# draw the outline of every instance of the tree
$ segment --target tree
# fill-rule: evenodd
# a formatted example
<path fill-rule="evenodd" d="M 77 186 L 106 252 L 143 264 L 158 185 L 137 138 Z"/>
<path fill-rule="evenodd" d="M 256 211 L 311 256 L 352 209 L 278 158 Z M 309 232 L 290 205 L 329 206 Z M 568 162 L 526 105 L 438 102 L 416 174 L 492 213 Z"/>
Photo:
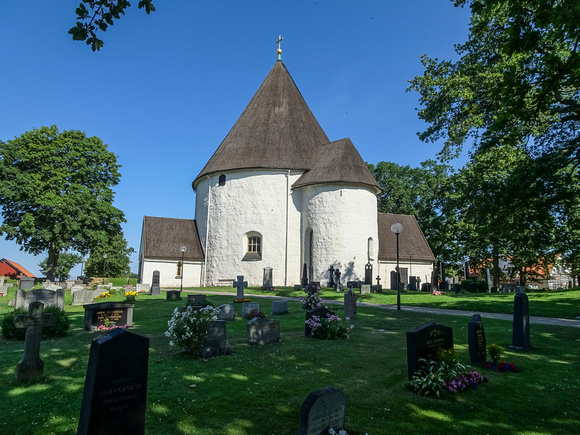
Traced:
<path fill-rule="evenodd" d="M 131 247 L 128 247 L 128 243 L 122 234 L 112 234 L 107 241 L 93 248 L 86 263 L 85 271 L 85 275 L 93 277 L 104 275 L 110 277 L 120 277 L 130 275 L 130 255 L 136 251 Z M 104 260 L 104 254 L 108 257 Z"/>
<path fill-rule="evenodd" d="M 456 62 L 442 61 L 423 56 L 424 75 L 414 77 L 409 88 L 421 93 L 419 117 L 431 125 L 419 136 L 422 140 L 433 141 L 445 139 L 442 156 L 454 157 L 466 143 L 473 141 L 475 150 L 507 144 L 522 146 L 536 155 L 559 152 L 577 167 L 580 162 L 580 26 L 580 11 L 577 0 L 455 0 L 456 6 L 470 5 L 472 13 L 469 36 L 466 43 L 455 46 L 460 59 Z"/>
<path fill-rule="evenodd" d="M 76 265 L 82 262 L 83 258 L 81 255 L 67 252 L 62 252 L 58 258 L 58 263 L 54 274 L 56 278 L 60 281 L 64 281 L 69 278 L 70 274 L 70 270 Z M 49 272 L 49 259 L 48 257 L 38 264 L 42 273 L 45 275 Z"/>
<path fill-rule="evenodd" d="M 413 168 L 390 162 L 379 162 L 376 166 L 368 164 L 369 168 L 383 191 L 378 200 L 378 211 L 385 213 L 410 214 L 415 216 L 435 256 L 444 258 L 448 261 L 457 260 L 459 254 L 453 234 L 456 223 L 456 211 L 452 209 L 449 194 L 452 187 L 449 182 L 452 169 L 449 165 L 439 164 L 431 159 L 421 163 L 421 167 Z"/>
<path fill-rule="evenodd" d="M 48 250 L 48 265 L 47 278 L 53 281 L 60 253 L 66 250 L 74 250 L 84 255 L 107 240 L 113 235 L 121 233 L 121 223 L 125 221 L 123 212 L 113 206 L 114 193 L 112 189 L 120 180 L 119 166 L 115 155 L 107 150 L 107 146 L 97 137 L 87 137 L 84 132 L 73 130 L 60 132 L 56 126 L 35 129 L 7 142 L 0 142 L 0 200 L 3 222 L 0 226 L 0 234 L 20 244 L 22 250 L 37 255 Z"/>
<path fill-rule="evenodd" d="M 104 43 L 101 39 L 97 38 L 97 31 L 106 31 L 109 25 L 114 25 L 114 19 L 120 19 L 121 15 L 125 15 L 125 10 L 132 5 L 126 0 L 83 0 L 76 9 L 77 21 L 75 26 L 70 29 L 68 33 L 72 35 L 73 40 L 86 41 L 86 44 L 91 46 L 92 51 L 98 51 L 103 47 Z M 151 0 L 140 0 L 138 4 L 139 9 L 143 8 L 148 15 L 156 9 Z"/>

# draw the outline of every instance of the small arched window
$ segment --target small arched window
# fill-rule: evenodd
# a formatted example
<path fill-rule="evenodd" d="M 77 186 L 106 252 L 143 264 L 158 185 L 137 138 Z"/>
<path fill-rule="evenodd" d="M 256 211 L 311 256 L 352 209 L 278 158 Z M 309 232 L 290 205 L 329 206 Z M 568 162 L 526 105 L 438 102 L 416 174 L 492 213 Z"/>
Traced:
<path fill-rule="evenodd" d="M 260 233 L 254 232 L 250 232 L 246 234 L 246 252 L 242 260 L 245 261 L 258 261 L 262 259 L 262 237 Z"/>
<path fill-rule="evenodd" d="M 226 182 L 226 176 L 225 174 L 221 174 L 219 177 L 218 182 L 218 186 L 224 186 Z"/>
<path fill-rule="evenodd" d="M 369 262 L 374 260 L 375 254 L 375 249 L 373 239 L 372 237 L 369 237 L 367 243 L 367 254 L 368 260 Z"/>

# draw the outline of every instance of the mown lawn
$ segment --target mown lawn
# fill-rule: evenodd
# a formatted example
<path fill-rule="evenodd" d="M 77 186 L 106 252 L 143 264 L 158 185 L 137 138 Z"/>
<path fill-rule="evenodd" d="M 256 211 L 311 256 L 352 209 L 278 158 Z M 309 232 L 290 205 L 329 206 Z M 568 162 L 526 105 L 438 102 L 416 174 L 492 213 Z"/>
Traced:
<path fill-rule="evenodd" d="M 293 434 L 297 432 L 300 406 L 310 392 L 328 386 L 339 387 L 348 399 L 346 425 L 349 434 L 415 434 L 419 433 L 526 434 L 573 434 L 580 428 L 580 328 L 531 325 L 532 350 L 525 353 L 505 352 L 505 359 L 516 362 L 522 369 L 521 373 L 485 373 L 491 380 L 477 389 L 441 399 L 419 397 L 408 390 L 405 332 L 426 322 L 432 321 L 453 327 L 456 351 L 463 362 L 468 362 L 467 335 L 467 318 L 456 316 L 420 315 L 414 313 L 359 307 L 350 340 L 321 341 L 304 337 L 304 313 L 299 302 L 290 302 L 290 314 L 280 316 L 282 342 L 274 345 L 251 347 L 246 344 L 246 322 L 241 319 L 228 323 L 227 334 L 233 354 L 207 360 L 193 359 L 172 347 L 163 333 L 174 308 L 184 302 L 166 302 L 163 297 L 138 295 L 132 331 L 150 338 L 147 426 L 147 434 Z M 82 330 L 83 307 L 65 306 L 73 325 L 66 336 L 42 341 L 41 352 L 45 365 L 45 376 L 36 383 L 21 385 L 14 380 L 15 366 L 22 357 L 23 343 L 0 340 L 0 434 L 72 434 L 76 432 L 91 340 L 98 334 Z M 488 342 L 507 348 L 511 343 L 511 321 L 483 319 Z M 232 295 L 207 295 L 216 306 L 231 301 Z M 404 304 L 414 297 L 429 303 L 429 294 L 404 294 Z M 471 302 L 471 294 L 455 299 L 451 296 L 446 304 Z M 269 314 L 271 298 L 255 298 Z M 8 312 L 7 298 L 1 298 L 0 313 Z M 393 302 L 394 295 L 372 295 Z M 570 291 L 572 303 L 578 304 L 577 295 Z M 446 299 L 430 296 L 439 304 Z M 567 299 L 564 294 L 552 300 Z M 113 296 L 112 300 L 122 300 L 122 296 Z M 497 301 L 510 302 L 502 297 Z"/>

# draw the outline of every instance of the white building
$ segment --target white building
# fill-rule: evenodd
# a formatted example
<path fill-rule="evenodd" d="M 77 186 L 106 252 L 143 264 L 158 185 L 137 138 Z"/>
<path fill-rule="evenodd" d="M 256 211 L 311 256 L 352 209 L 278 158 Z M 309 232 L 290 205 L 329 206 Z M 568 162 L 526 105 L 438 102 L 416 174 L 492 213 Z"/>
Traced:
<path fill-rule="evenodd" d="M 434 257 L 413 216 L 377 213 L 377 196 L 381 189 L 349 138 L 330 141 L 311 112 L 282 61 L 278 60 L 240 117 L 192 184 L 196 193 L 195 220 L 144 217 L 139 259 L 139 278 L 141 283 L 151 283 L 153 270 L 160 270 L 161 287 L 179 286 L 182 274 L 184 287 L 227 285 L 240 274 L 252 285 L 263 285 L 264 268 L 272 268 L 273 286 L 290 286 L 300 283 L 306 268 L 307 280 L 328 284 L 330 265 L 341 271 L 341 282 L 364 280 L 366 264 L 372 265 L 374 278 L 380 274 L 383 287 L 391 287 L 390 276 L 396 265 L 395 237 L 389 226 L 397 220 L 404 228 L 399 240 L 402 277 L 417 276 L 423 282 L 430 279 Z M 187 246 L 182 265 L 180 246 Z"/>

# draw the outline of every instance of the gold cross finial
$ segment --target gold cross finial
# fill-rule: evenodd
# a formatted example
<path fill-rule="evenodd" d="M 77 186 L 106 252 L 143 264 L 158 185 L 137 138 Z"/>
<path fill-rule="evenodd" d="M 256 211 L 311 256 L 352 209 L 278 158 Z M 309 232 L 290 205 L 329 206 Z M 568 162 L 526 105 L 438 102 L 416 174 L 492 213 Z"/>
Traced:
<path fill-rule="evenodd" d="M 284 38 L 280 35 L 279 34 L 279 38 L 277 42 L 276 42 L 278 45 L 277 53 L 278 57 L 278 60 L 281 60 L 281 56 L 282 52 L 281 47 L 281 42 L 283 39 Z"/>

